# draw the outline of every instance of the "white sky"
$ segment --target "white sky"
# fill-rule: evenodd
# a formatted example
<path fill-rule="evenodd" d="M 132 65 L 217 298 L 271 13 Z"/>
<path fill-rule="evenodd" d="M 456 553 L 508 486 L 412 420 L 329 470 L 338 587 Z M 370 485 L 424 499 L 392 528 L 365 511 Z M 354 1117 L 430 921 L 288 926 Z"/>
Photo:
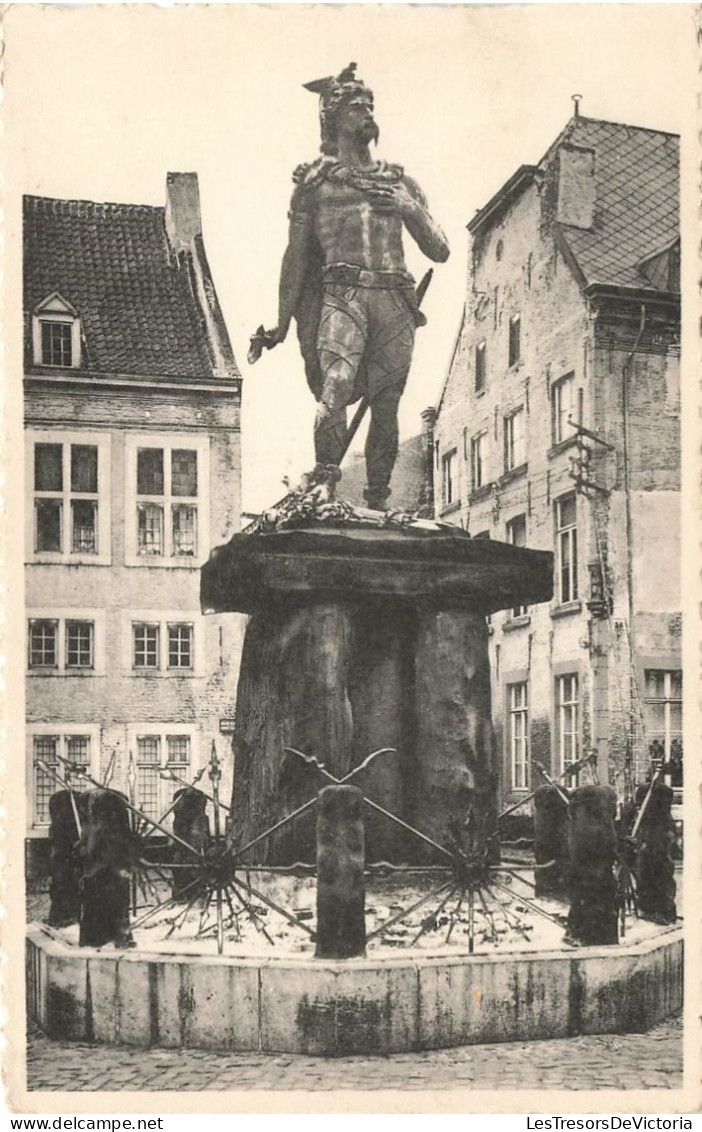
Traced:
<path fill-rule="evenodd" d="M 22 193 L 162 205 L 167 170 L 199 173 L 206 249 L 243 377 L 244 508 L 257 510 L 282 495 L 281 477 L 296 476 L 312 462 L 311 430 L 314 404 L 306 386 L 295 335 L 252 368 L 245 363 L 249 337 L 259 323 L 276 323 L 278 268 L 285 244 L 292 169 L 319 152 L 317 101 L 301 84 L 358 61 L 358 73 L 374 90 L 381 134 L 378 155 L 402 163 L 421 185 L 453 248 L 448 264 L 438 265 L 424 305 L 430 324 L 418 332 L 412 371 L 401 409 L 402 438 L 419 431 L 419 412 L 437 399 L 451 353 L 463 305 L 468 221 L 520 164 L 537 162 L 571 116 L 573 92 L 583 94 L 582 114 L 680 132 L 694 104 L 695 27 L 692 7 L 673 4 L 466 7 L 342 6 L 337 7 L 13 8 L 6 17 L 6 211 L 11 249 L 17 250 Z M 408 262 L 418 279 L 427 265 L 407 235 Z"/>

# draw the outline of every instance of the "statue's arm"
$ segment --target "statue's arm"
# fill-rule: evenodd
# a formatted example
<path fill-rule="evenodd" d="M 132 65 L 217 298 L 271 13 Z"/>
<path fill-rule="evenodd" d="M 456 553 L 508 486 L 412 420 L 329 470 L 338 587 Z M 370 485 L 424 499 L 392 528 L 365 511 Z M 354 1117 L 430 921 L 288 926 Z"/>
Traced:
<path fill-rule="evenodd" d="M 291 320 L 296 311 L 309 260 L 311 241 L 313 237 L 313 217 L 310 206 L 310 191 L 297 186 L 293 194 L 289 216 L 290 220 L 288 242 L 281 266 L 279 293 L 278 324 L 271 333 L 276 343 L 284 340 L 288 332 Z"/>
<path fill-rule="evenodd" d="M 417 184 L 405 174 L 402 180 L 395 190 L 395 194 L 405 226 L 423 253 L 434 262 L 445 262 L 448 258 L 450 251 L 448 242 L 445 234 L 429 213 L 426 198 Z"/>

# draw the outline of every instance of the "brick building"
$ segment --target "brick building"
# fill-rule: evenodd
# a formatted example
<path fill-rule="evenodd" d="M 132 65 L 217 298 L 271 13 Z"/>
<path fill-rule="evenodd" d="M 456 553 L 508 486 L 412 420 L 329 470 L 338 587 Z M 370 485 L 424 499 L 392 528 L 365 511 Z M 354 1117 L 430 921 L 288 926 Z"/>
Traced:
<path fill-rule="evenodd" d="M 168 767 L 187 780 L 208 759 L 213 738 L 225 756 L 219 721 L 230 714 L 241 632 L 236 618 L 201 617 L 199 606 L 199 568 L 212 548 L 236 532 L 240 521 L 240 378 L 204 252 L 196 174 L 168 174 L 166 208 L 24 197 L 24 393 L 26 460 L 27 773 L 29 850 L 33 868 L 40 868 L 48 827 L 48 798 L 58 787 L 49 768 L 64 770 L 58 755 L 74 761 L 102 780 L 112 763 L 112 785 L 126 790 L 130 753 L 133 757 L 138 803 L 153 817 L 167 805 L 175 786 L 158 774 Z"/>
<path fill-rule="evenodd" d="M 494 724 L 503 754 L 502 799 L 514 801 L 540 780 L 530 770 L 536 759 L 554 773 L 596 749 L 600 780 L 614 782 L 622 796 L 629 781 L 643 781 L 653 761 L 666 761 L 674 787 L 682 784 L 682 704 L 680 583 L 679 170 L 678 137 L 663 132 L 581 117 L 576 113 L 538 165 L 522 166 L 467 224 L 471 238 L 464 317 L 438 408 L 435 435 L 436 515 L 464 525 L 472 534 L 556 552 L 555 594 L 552 604 L 495 614 L 491 622 Z"/>

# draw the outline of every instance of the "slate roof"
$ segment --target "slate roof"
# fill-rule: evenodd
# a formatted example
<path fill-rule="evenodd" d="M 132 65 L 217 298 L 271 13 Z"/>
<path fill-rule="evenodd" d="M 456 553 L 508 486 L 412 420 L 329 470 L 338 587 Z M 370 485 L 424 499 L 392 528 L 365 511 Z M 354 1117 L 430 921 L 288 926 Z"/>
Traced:
<path fill-rule="evenodd" d="M 679 139 L 677 135 L 600 120 L 579 117 L 572 119 L 560 140 L 595 150 L 595 214 L 593 226 L 588 230 L 561 224 L 560 229 L 587 284 L 595 283 L 654 290 L 654 286 L 636 265 L 647 256 L 672 243 L 679 235 Z"/>
<path fill-rule="evenodd" d="M 80 316 L 83 339 L 81 370 L 95 373 L 211 379 L 214 369 L 203 315 L 190 287 L 186 255 L 178 261 L 166 236 L 164 207 L 104 203 L 24 196 L 24 298 L 26 355 L 31 364 L 31 315 L 38 304 L 54 291 L 74 306 Z"/>

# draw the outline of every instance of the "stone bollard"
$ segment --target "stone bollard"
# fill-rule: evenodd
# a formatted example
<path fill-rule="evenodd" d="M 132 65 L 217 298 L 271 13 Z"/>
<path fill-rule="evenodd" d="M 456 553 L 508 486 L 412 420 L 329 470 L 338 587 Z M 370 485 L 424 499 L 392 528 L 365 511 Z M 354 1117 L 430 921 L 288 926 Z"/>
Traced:
<path fill-rule="evenodd" d="M 645 918 L 661 924 L 669 924 L 676 922 L 677 912 L 675 900 L 676 890 L 672 852 L 675 840 L 675 829 L 671 811 L 673 792 L 669 786 L 659 783 L 654 786 L 639 827 L 639 843 L 635 870 L 639 913 Z M 638 806 L 642 805 L 648 793 L 648 786 L 637 787 L 636 800 Z"/>
<path fill-rule="evenodd" d="M 583 945 L 605 945 L 618 943 L 618 928 L 616 886 L 614 871 L 617 843 L 614 821 L 616 814 L 616 793 L 610 786 L 586 785 L 576 789 L 570 797 L 569 850 L 569 875 L 570 907 L 568 919 L 568 939 Z"/>
<path fill-rule="evenodd" d="M 534 796 L 534 851 L 536 867 L 534 871 L 535 891 L 536 896 L 562 896 L 567 889 L 568 857 L 568 827 L 569 809 L 563 797 L 564 791 L 560 791 L 555 785 L 545 784 L 536 789 Z"/>
<path fill-rule="evenodd" d="M 129 923 L 130 871 L 132 856 L 132 839 L 128 811 L 121 796 L 103 789 L 87 791 L 87 811 L 84 823 L 80 849 L 83 860 L 82 894 L 79 945 L 99 947 L 112 941 L 118 947 L 134 947 Z"/>
<path fill-rule="evenodd" d="M 173 812 L 173 833 L 195 849 L 205 853 L 210 843 L 210 828 L 209 819 L 206 813 L 207 799 L 206 795 L 194 787 L 188 787 L 177 791 L 174 796 L 177 800 Z M 176 842 L 172 851 L 173 864 L 195 867 L 180 867 L 173 870 L 171 886 L 172 898 L 177 899 L 190 900 L 196 891 L 193 883 L 201 871 L 195 863 L 194 855 Z"/>
<path fill-rule="evenodd" d="M 48 920 L 49 925 L 57 928 L 77 923 L 80 917 L 80 882 L 83 864 L 78 849 L 81 832 L 78 823 L 82 826 L 87 807 L 86 794 L 74 791 L 72 800 L 70 790 L 61 790 L 51 796 L 49 802 L 50 824 L 49 838 L 50 842 L 50 908 Z"/>
<path fill-rule="evenodd" d="M 362 791 L 352 786 L 329 786 L 319 791 L 317 807 L 317 906 L 316 958 L 343 959 L 365 955 L 366 942 L 364 865 L 365 861 Z"/>

